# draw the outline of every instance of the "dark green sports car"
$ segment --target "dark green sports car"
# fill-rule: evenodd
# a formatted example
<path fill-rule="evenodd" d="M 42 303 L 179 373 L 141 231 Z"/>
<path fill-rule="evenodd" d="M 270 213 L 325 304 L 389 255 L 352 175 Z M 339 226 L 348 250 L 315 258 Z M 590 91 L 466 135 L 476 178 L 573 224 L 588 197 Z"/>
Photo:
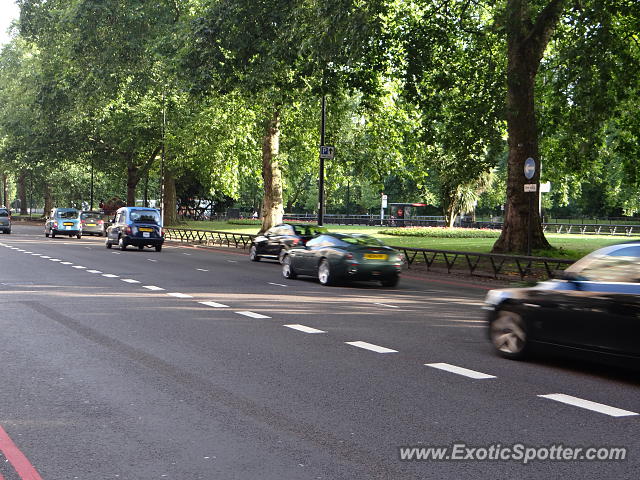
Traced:
<path fill-rule="evenodd" d="M 379 280 L 382 285 L 391 287 L 397 285 L 402 266 L 403 260 L 400 253 L 377 239 L 368 235 L 356 234 L 325 233 L 310 240 L 303 246 L 290 249 L 283 260 L 283 277 L 293 279 L 300 275 L 307 275 L 317 277 L 322 285 L 328 285 L 351 280 Z"/>

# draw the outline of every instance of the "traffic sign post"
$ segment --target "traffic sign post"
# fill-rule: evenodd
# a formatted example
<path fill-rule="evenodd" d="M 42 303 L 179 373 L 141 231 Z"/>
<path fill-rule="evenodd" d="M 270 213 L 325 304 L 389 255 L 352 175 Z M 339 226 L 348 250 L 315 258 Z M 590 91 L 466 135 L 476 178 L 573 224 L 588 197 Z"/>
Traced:
<path fill-rule="evenodd" d="M 380 217 L 381 225 L 383 225 L 384 217 L 384 211 L 387 206 L 388 197 L 384 192 L 381 196 L 381 206 Z"/>
<path fill-rule="evenodd" d="M 320 145 L 320 158 L 323 159 L 334 159 L 335 153 L 335 147 L 322 145 L 321 147 Z"/>
<path fill-rule="evenodd" d="M 529 205 L 527 247 L 527 255 L 531 257 L 532 235 L 532 222 L 534 203 L 534 195 L 537 191 L 537 183 L 524 183 L 524 192 L 529 193 Z M 536 173 L 536 162 L 532 157 L 528 157 L 524 163 L 524 175 L 526 180 L 530 180 L 533 179 Z"/>

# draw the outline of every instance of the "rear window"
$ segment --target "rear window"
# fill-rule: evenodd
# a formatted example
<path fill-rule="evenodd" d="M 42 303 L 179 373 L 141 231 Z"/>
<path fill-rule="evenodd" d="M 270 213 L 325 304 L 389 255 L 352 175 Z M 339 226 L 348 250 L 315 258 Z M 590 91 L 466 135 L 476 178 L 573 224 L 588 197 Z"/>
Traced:
<path fill-rule="evenodd" d="M 160 224 L 160 216 L 157 211 L 149 210 L 131 210 L 130 215 L 131 220 L 135 223 L 149 223 Z"/>
<path fill-rule="evenodd" d="M 0 217 L 8 217 L 9 215 L 9 211 L 6 209 L 0 209 Z"/>
<path fill-rule="evenodd" d="M 84 212 L 81 214 L 81 218 L 84 219 L 102 220 L 102 215 L 98 213 L 90 212 Z"/>
<path fill-rule="evenodd" d="M 60 218 L 73 219 L 78 217 L 78 211 L 74 210 L 69 210 L 71 211 L 58 211 L 56 215 Z"/>
<path fill-rule="evenodd" d="M 373 246 L 377 247 L 386 245 L 383 242 L 376 238 L 364 235 L 361 236 L 343 237 L 340 239 L 344 242 L 355 245 L 369 246 Z"/>
<path fill-rule="evenodd" d="M 316 226 L 310 225 L 294 225 L 295 234 L 308 236 L 315 235 L 322 233 L 327 233 L 327 229 L 323 227 Z"/>

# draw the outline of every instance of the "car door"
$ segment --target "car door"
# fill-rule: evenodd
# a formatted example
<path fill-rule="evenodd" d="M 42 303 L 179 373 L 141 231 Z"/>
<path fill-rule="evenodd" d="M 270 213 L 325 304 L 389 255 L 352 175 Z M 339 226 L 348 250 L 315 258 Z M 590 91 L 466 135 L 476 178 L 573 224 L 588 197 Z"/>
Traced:
<path fill-rule="evenodd" d="M 119 239 L 120 232 L 124 224 L 124 219 L 126 216 L 124 210 L 116 214 L 113 224 L 109 228 L 109 232 L 108 236 L 111 243 L 117 243 Z"/>
<path fill-rule="evenodd" d="M 295 250 L 296 254 L 295 268 L 299 271 L 308 274 L 316 274 L 317 261 L 316 256 L 319 250 L 323 248 L 323 246 L 326 242 L 326 236 L 322 235 L 307 242 L 305 246 Z"/>
<path fill-rule="evenodd" d="M 640 321 L 640 246 L 635 245 L 627 246 L 622 245 L 604 254 L 586 258 L 579 267 L 570 271 L 574 279 L 566 282 L 558 283 L 558 289 L 543 290 L 537 293 L 526 306 L 540 309 L 534 322 L 534 328 L 541 325 L 540 334 L 541 340 L 555 343 L 611 353 L 622 353 L 639 354 Z"/>

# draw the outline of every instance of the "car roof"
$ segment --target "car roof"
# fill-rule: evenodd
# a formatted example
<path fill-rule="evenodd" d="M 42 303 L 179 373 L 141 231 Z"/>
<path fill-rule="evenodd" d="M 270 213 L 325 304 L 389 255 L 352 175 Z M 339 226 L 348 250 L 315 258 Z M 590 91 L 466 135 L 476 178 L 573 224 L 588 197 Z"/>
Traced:
<path fill-rule="evenodd" d="M 124 206 L 126 207 L 121 207 L 117 210 L 120 211 L 125 211 L 125 210 L 129 211 L 133 210 L 152 211 L 158 211 L 158 209 L 150 207 L 140 207 Z"/>
<path fill-rule="evenodd" d="M 77 211 L 79 210 L 75 208 L 63 207 L 57 207 L 53 209 L 57 211 Z"/>

